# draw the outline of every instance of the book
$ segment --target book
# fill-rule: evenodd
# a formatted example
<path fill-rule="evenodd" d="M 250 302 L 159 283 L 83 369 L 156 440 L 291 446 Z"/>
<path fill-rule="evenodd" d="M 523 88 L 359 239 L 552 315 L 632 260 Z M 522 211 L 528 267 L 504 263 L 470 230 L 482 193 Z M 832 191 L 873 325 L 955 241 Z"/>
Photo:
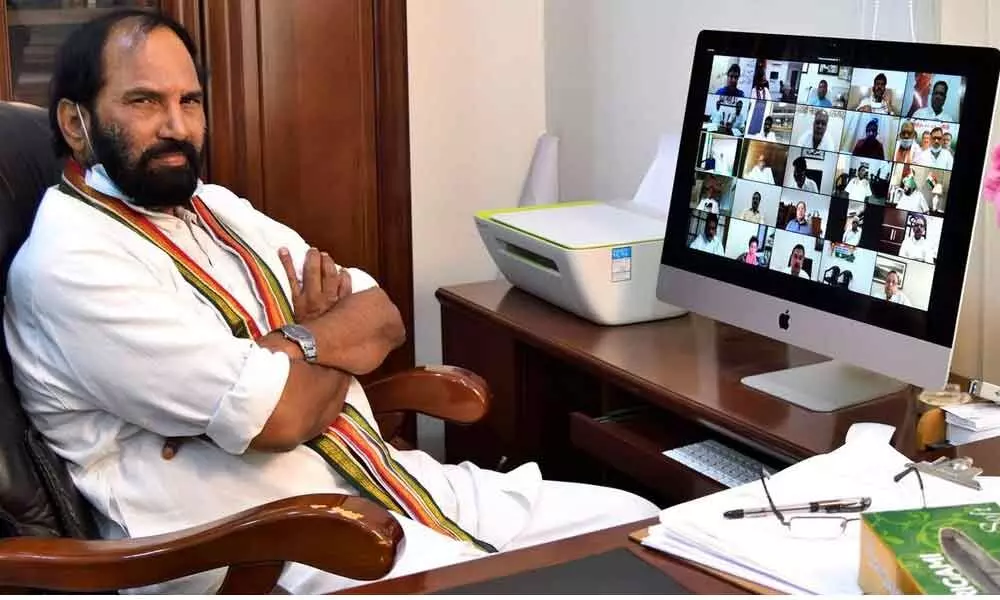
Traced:
<path fill-rule="evenodd" d="M 868 513 L 862 516 L 861 555 L 859 583 L 864 592 L 870 594 L 914 594 L 959 595 L 1000 594 L 1000 504 L 988 502 L 935 508 L 887 511 Z"/>

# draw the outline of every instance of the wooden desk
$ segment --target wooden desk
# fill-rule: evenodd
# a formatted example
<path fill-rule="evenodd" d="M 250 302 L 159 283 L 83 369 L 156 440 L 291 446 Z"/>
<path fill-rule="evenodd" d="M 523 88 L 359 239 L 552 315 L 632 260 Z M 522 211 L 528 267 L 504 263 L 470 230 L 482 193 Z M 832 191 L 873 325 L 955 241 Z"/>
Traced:
<path fill-rule="evenodd" d="M 744 376 L 822 361 L 824 357 L 695 315 L 668 320 L 618 327 L 599 327 L 498 280 L 443 288 L 436 293 L 441 305 L 443 361 L 471 369 L 486 378 L 495 395 L 489 416 L 474 426 L 446 426 L 446 451 L 448 463 L 469 459 L 484 467 L 495 467 L 504 456 L 509 466 L 536 459 L 546 477 L 611 484 L 647 494 L 664 506 L 723 489 L 719 484 L 663 457 L 663 450 L 714 437 L 778 467 L 839 447 L 850 425 L 861 420 L 899 425 L 898 445 L 911 446 L 915 412 L 910 391 L 832 413 L 820 413 L 801 408 L 744 386 L 740 381 Z"/>
<path fill-rule="evenodd" d="M 449 463 L 469 459 L 485 467 L 495 466 L 503 455 L 512 466 L 526 460 L 538 460 L 546 477 L 614 484 L 647 493 L 664 506 L 720 490 L 721 486 L 661 456 L 663 449 L 714 436 L 772 460 L 795 461 L 839 447 L 849 426 L 856 421 L 876 421 L 898 426 L 894 444 L 909 457 L 930 458 L 935 454 L 917 454 L 914 445 L 915 406 L 911 393 L 903 393 L 834 413 L 814 413 L 742 386 L 743 376 L 820 361 L 820 356 L 696 316 L 622 327 L 598 327 L 498 281 L 443 288 L 436 293 L 441 303 L 444 362 L 469 368 L 484 376 L 495 394 L 490 414 L 479 425 L 446 427 L 446 450 Z M 626 536 L 651 522 L 636 523 L 444 568 L 354 588 L 349 593 L 432 593 L 624 547 L 666 572 L 686 588 L 698 594 L 744 593 L 743 589 L 683 561 L 638 546 Z M 952 456 L 969 455 L 990 474 L 1000 474 L 1000 438 L 938 453 Z M 600 416 L 628 407 L 611 421 Z"/>
<path fill-rule="evenodd" d="M 743 594 L 747 592 L 688 563 L 638 545 L 627 538 L 628 534 L 655 521 L 648 521 L 618 527 L 480 559 L 430 571 L 364 585 L 344 590 L 344 594 L 386 594 L 431 593 L 570 561 L 618 548 L 625 547 L 645 561 L 662 570 L 685 588 L 699 594 Z"/>

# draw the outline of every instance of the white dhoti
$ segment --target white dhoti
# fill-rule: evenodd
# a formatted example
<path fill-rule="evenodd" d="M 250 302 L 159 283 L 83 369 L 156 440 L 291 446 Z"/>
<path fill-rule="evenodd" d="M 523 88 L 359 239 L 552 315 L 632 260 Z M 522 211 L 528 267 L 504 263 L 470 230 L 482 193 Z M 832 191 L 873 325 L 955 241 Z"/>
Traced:
<path fill-rule="evenodd" d="M 659 510 L 654 504 L 636 495 L 616 489 L 585 484 L 542 480 L 536 463 L 528 463 L 506 473 L 485 470 L 467 462 L 456 465 L 441 465 L 422 451 L 396 452 L 397 458 L 434 496 L 443 510 L 467 532 L 504 552 L 531 546 L 656 516 Z M 396 563 L 386 578 L 397 577 L 491 555 L 466 543 L 451 539 L 407 518 L 394 514 L 403 527 L 405 537 L 399 548 Z M 294 594 L 324 594 L 366 583 L 326 573 L 301 564 L 289 564 L 279 581 L 281 587 Z"/>

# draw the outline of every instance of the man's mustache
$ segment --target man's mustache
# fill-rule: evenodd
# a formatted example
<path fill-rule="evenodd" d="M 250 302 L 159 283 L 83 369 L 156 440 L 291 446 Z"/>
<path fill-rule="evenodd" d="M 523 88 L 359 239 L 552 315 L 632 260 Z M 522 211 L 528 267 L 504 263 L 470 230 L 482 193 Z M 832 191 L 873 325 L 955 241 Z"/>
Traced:
<path fill-rule="evenodd" d="M 189 168 L 196 167 L 199 159 L 197 149 L 189 142 L 178 140 L 164 140 L 147 149 L 142 155 L 139 162 L 143 166 L 147 166 L 153 160 L 160 157 L 176 154 L 183 154 L 187 159 Z"/>

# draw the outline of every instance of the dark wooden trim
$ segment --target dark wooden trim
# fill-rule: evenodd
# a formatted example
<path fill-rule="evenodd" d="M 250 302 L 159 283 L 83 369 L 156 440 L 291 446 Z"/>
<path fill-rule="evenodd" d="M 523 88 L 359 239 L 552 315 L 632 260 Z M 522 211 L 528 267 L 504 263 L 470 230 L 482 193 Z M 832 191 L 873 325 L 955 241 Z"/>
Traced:
<path fill-rule="evenodd" d="M 9 35 L 6 12 L 7 11 L 6 0 L 0 0 L 0 101 L 6 101 L 13 100 L 13 84 L 11 76 L 12 71 L 11 58 L 11 54 L 9 44 Z"/>
<path fill-rule="evenodd" d="M 214 0 L 203 4 L 204 11 L 202 17 L 204 25 L 203 45 L 204 61 L 209 74 L 207 95 L 209 132 L 208 159 L 208 179 L 231 190 L 250 201 L 258 210 L 262 210 L 264 201 L 260 113 L 260 90 L 258 52 L 257 3 L 240 0 Z"/>
<path fill-rule="evenodd" d="M 196 47 L 202 48 L 202 33 L 200 7 L 201 3 L 200 0 L 159 0 L 160 11 L 176 20 L 185 27 L 194 40 Z"/>
<path fill-rule="evenodd" d="M 415 363 L 413 334 L 413 269 L 409 140 L 406 11 L 406 0 L 373 0 L 375 21 L 376 129 L 378 174 L 379 266 L 383 287 L 398 306 L 409 335 L 406 342 L 389 357 L 382 371 L 393 372 L 413 367 Z"/>

